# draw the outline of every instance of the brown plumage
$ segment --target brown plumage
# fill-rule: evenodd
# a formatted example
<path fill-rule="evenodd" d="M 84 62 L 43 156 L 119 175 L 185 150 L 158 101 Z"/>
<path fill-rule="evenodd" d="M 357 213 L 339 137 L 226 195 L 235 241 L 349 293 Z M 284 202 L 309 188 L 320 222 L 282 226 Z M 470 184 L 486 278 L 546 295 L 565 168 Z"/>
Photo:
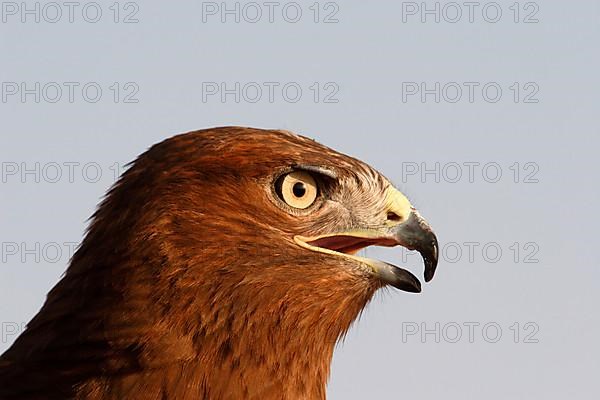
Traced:
<path fill-rule="evenodd" d="M 113 187 L 95 213 L 86 236 L 61 281 L 49 292 L 46 303 L 14 344 L 0 359 L 0 399 L 323 399 L 335 342 L 345 333 L 378 288 L 390 284 L 406 291 L 420 291 L 419 281 L 408 272 L 385 263 L 352 256 L 358 249 L 374 244 L 389 246 L 398 244 L 421 251 L 426 261 L 426 280 L 431 279 L 437 260 L 437 245 L 434 235 L 407 200 L 381 175 L 362 162 L 332 150 L 309 139 L 286 132 L 230 127 L 204 130 L 179 135 L 159 143 L 140 156 Z"/>

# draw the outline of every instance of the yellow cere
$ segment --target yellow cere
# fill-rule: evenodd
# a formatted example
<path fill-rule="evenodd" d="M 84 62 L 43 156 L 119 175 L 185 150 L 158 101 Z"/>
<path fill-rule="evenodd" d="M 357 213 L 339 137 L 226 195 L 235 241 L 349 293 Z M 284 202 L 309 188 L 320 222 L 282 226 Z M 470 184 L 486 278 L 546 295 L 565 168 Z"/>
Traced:
<path fill-rule="evenodd" d="M 404 222 L 408 219 L 412 209 L 412 206 L 409 200 L 399 191 L 391 185 L 386 189 L 385 198 L 387 212 L 392 212 L 402 218 L 400 222 Z M 388 220 L 388 224 L 395 225 L 399 222 L 389 221 Z"/>

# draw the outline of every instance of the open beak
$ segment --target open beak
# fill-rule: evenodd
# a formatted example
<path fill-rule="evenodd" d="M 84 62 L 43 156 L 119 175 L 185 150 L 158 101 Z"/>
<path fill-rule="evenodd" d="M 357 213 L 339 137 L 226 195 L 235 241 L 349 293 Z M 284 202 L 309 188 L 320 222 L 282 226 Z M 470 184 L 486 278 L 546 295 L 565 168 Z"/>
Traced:
<path fill-rule="evenodd" d="M 405 223 L 398 225 L 392 229 L 391 234 L 398 244 L 410 250 L 415 250 L 420 253 L 424 261 L 424 278 L 427 283 L 432 280 L 436 271 L 438 260 L 438 244 L 436 236 L 428 224 L 419 214 L 415 209 L 410 215 L 409 219 Z"/>
<path fill-rule="evenodd" d="M 421 292 L 421 283 L 411 272 L 383 261 L 366 258 L 354 255 L 361 249 L 374 245 L 390 247 L 400 245 L 410 250 L 417 250 L 423 258 L 425 267 L 424 276 L 426 282 L 430 281 L 434 276 L 438 261 L 438 244 L 437 239 L 431 228 L 400 192 L 392 188 L 388 194 L 391 199 L 388 203 L 388 215 L 394 215 L 394 221 L 389 220 L 379 228 L 361 229 L 322 235 L 315 237 L 308 237 L 298 236 L 294 238 L 297 244 L 313 251 L 350 258 L 361 263 L 370 269 L 384 284 L 388 284 L 404 291 L 413 292 Z"/>

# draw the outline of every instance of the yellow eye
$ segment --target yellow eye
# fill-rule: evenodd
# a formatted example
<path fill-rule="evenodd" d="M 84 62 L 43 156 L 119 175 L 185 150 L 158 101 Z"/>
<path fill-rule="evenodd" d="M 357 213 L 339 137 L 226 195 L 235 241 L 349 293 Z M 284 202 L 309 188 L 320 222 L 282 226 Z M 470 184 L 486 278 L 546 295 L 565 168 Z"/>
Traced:
<path fill-rule="evenodd" d="M 306 209 L 314 203 L 318 194 L 318 188 L 315 180 L 309 173 L 301 171 L 295 171 L 283 176 L 280 182 L 280 194 L 283 200 L 290 206 L 299 209 Z"/>

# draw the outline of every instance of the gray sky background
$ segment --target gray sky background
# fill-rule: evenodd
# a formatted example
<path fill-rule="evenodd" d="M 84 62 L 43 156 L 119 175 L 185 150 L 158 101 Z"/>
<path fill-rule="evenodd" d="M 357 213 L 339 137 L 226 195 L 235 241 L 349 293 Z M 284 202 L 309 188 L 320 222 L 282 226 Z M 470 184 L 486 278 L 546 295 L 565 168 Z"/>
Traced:
<path fill-rule="evenodd" d="M 331 399 L 399 398 L 598 399 L 600 317 L 596 308 L 600 300 L 597 244 L 599 191 L 597 153 L 600 143 L 598 123 L 600 3 L 591 0 L 575 2 L 474 2 L 472 20 L 464 3 L 438 3 L 439 15 L 422 13 L 422 2 L 369 3 L 363 2 L 275 3 L 272 23 L 267 6 L 259 2 L 263 17 L 256 23 L 256 6 L 239 3 L 239 23 L 231 13 L 221 20 L 221 3 L 140 1 L 132 3 L 77 3 L 70 23 L 68 6 L 39 6 L 39 22 L 18 3 L 2 2 L 0 29 L 1 134 L 0 237 L 2 248 L 0 271 L 0 352 L 4 351 L 35 312 L 67 266 L 70 246 L 80 241 L 88 218 L 122 166 L 154 143 L 177 133 L 224 124 L 289 129 L 366 161 L 384 173 L 412 199 L 437 232 L 443 251 L 436 278 L 418 296 L 391 290 L 378 295 L 335 353 L 328 393 Z M 368 249 L 366 254 L 409 266 L 421 276 L 421 259 L 398 249 Z M 92 24 L 97 8 L 103 10 L 101 20 Z M 234 91 L 221 98 L 221 84 Z M 235 82 L 239 82 L 239 102 L 235 101 Z M 437 2 L 423 3 L 433 11 Z M 24 3 L 33 10 L 36 2 Z"/>

